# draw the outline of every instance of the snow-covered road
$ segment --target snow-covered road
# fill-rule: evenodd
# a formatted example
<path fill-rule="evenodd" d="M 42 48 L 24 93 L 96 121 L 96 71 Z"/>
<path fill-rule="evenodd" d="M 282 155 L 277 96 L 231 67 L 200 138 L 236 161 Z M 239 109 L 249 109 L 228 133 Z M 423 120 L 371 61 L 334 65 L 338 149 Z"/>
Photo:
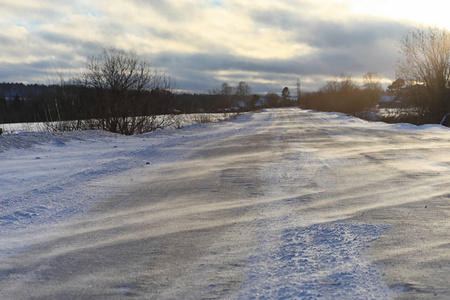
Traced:
<path fill-rule="evenodd" d="M 274 109 L 242 116 L 235 120 L 129 137 L 97 132 L 52 134 L 36 133 L 0 137 L 0 299 L 115 299 L 125 298 L 148 299 L 387 299 L 397 297 L 401 299 L 448 299 L 450 295 L 449 209 L 450 193 L 450 129 L 438 126 L 389 125 L 369 122 L 335 113 L 321 113 L 296 109 Z"/>

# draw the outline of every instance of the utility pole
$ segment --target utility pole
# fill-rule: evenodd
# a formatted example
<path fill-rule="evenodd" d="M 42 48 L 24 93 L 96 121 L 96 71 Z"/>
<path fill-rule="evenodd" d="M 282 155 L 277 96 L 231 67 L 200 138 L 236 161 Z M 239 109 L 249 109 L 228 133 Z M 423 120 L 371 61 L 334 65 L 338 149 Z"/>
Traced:
<path fill-rule="evenodd" d="M 300 108 L 301 104 L 301 85 L 300 80 L 298 77 L 297 84 L 297 99 L 298 105 Z"/>

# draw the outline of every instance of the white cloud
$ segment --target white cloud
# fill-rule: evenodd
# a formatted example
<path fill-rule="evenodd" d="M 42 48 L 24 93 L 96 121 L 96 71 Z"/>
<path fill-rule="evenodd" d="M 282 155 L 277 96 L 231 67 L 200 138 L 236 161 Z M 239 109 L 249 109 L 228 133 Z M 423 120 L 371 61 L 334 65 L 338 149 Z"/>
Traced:
<path fill-rule="evenodd" d="M 223 79 L 254 80 L 255 84 L 270 83 L 270 90 L 278 82 L 297 75 L 305 78 L 305 82 L 316 82 L 320 78 L 342 72 L 364 73 L 368 71 L 387 72 L 395 51 L 392 45 L 401 37 L 404 27 L 398 22 L 382 18 L 381 10 L 392 7 L 394 1 L 362 1 L 371 7 L 378 8 L 370 15 L 357 0 L 345 1 L 334 0 L 318 1 L 309 0 L 255 1 L 231 0 L 160 0 L 156 1 L 138 0 L 76 0 L 72 1 L 0 0 L 3 18 L 0 36 L 0 67 L 11 69 L 15 66 L 24 73 L 12 72 L 7 80 L 26 81 L 42 81 L 42 72 L 36 72 L 37 65 L 51 70 L 57 66 L 69 72 L 80 67 L 87 57 L 109 46 L 134 51 L 152 60 L 151 64 L 164 69 L 170 75 L 176 78 L 182 89 L 211 89 L 215 86 L 205 88 L 204 84 L 219 84 Z M 7 72 L 2 71 L 0 81 L 6 80 Z"/>

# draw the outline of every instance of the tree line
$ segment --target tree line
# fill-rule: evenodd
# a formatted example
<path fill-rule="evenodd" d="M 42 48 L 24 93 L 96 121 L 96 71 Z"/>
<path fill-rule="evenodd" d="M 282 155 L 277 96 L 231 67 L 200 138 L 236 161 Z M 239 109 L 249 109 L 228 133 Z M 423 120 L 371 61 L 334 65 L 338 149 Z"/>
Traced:
<path fill-rule="evenodd" d="M 381 82 L 381 78 L 377 73 L 369 72 L 363 76 L 363 84 L 361 85 L 349 75 L 342 74 L 339 78 L 329 81 L 321 88 L 317 92 L 307 93 L 301 96 L 300 107 L 324 111 L 333 111 L 354 114 L 359 112 L 368 111 L 379 99 L 383 92 Z"/>
<path fill-rule="evenodd" d="M 420 119 L 421 123 L 439 123 L 450 111 L 450 31 L 444 28 L 434 26 L 430 27 L 421 27 L 412 29 L 401 39 L 400 48 L 402 58 L 398 63 L 396 69 L 396 75 L 398 79 L 394 82 L 391 88 L 397 97 L 409 99 L 417 109 L 415 113 Z"/>
<path fill-rule="evenodd" d="M 58 130 L 100 129 L 127 135 L 152 131 L 162 127 L 167 123 L 167 114 L 174 113 L 176 105 L 183 96 L 176 97 L 172 91 L 174 84 L 171 78 L 153 68 L 135 53 L 112 48 L 104 49 L 100 54 L 88 58 L 82 72 L 67 80 L 61 77 L 58 84 L 40 87 L 23 95 L 27 88 L 23 84 L 19 90 L 15 84 L 4 84 L 3 96 L 12 90 L 22 93 L 22 98 L 17 93 L 14 99 L 4 96 L 0 99 L 0 123 L 29 122 L 45 122 Z M 198 103 L 190 107 L 185 107 L 188 111 L 205 104 Z"/>
<path fill-rule="evenodd" d="M 20 83 L 0 83 L 0 123 L 12 123 L 32 121 L 36 120 L 45 121 L 43 105 L 39 102 L 41 96 L 53 88 L 54 87 L 43 85 L 27 85 Z"/>
<path fill-rule="evenodd" d="M 9 95 L 14 91 L 22 94 L 21 98 L 17 93 L 13 100 L 4 96 L 0 100 L 0 123 L 29 122 L 45 122 L 55 130 L 66 130 L 99 129 L 128 135 L 152 131 L 167 125 L 170 114 L 201 112 L 224 112 L 250 110 L 255 108 L 256 103 L 260 97 L 251 93 L 252 89 L 248 84 L 242 81 L 234 87 L 224 82 L 220 88 L 214 89 L 203 95 L 181 94 L 172 93 L 174 83 L 171 78 L 153 68 L 135 53 L 112 48 L 104 49 L 100 54 L 88 58 L 82 72 L 67 80 L 61 77 L 59 83 L 47 86 L 27 86 L 20 84 L 5 84 L 0 87 L 0 93 Z"/>
<path fill-rule="evenodd" d="M 46 122 L 71 120 L 71 129 L 97 128 L 124 134 L 142 133 L 162 127 L 165 119 L 157 116 L 181 112 L 211 112 L 233 110 L 248 110 L 264 107 L 275 107 L 292 105 L 292 98 L 287 87 L 282 90 L 281 97 L 276 93 L 270 92 L 263 96 L 252 94 L 250 85 L 241 81 L 234 87 L 227 83 L 202 95 L 180 94 L 173 93 L 174 83 L 170 77 L 154 69 L 135 53 L 110 48 L 104 49 L 100 54 L 88 58 L 82 72 L 67 80 L 61 78 L 59 83 L 47 86 L 32 85 L 28 87 L 20 84 L 0 84 L 0 123 L 36 121 Z M 446 29 L 435 27 L 412 28 L 400 42 L 400 51 L 402 58 L 398 61 L 395 71 L 397 79 L 388 87 L 387 92 L 408 105 L 401 119 L 397 116 L 395 121 L 406 120 L 415 124 L 438 123 L 450 112 L 450 32 Z M 368 72 L 358 81 L 345 74 L 328 82 L 316 92 L 298 94 L 298 103 L 301 107 L 327 111 L 335 111 L 353 114 L 368 110 L 375 105 L 383 92 L 379 75 L 373 72 Z"/>
<path fill-rule="evenodd" d="M 415 124 L 436 123 L 445 123 L 446 119 L 450 114 L 450 30 L 434 26 L 428 27 L 413 28 L 400 40 L 400 51 L 401 57 L 395 65 L 395 71 L 396 79 L 388 87 L 386 93 L 395 97 L 401 104 L 402 108 L 395 114 L 384 119 L 385 121 L 398 122 L 407 122 Z M 337 79 L 329 82 L 317 92 L 302 95 L 301 106 L 319 110 L 343 112 L 353 114 L 367 110 L 374 105 L 381 92 L 380 77 L 375 73 L 369 72 L 364 76 L 362 86 L 353 80 L 350 76 L 344 75 Z"/>

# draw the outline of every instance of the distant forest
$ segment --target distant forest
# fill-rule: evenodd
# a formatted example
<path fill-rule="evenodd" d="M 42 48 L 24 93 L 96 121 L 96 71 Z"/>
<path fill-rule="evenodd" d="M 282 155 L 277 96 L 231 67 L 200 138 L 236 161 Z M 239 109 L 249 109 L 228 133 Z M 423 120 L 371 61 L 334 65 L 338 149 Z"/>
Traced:
<path fill-rule="evenodd" d="M 13 123 L 20 122 L 43 121 L 45 120 L 45 109 L 44 100 L 55 88 L 55 86 L 49 86 L 36 84 L 30 85 L 26 85 L 22 83 L 0 83 L 0 123 Z"/>
<path fill-rule="evenodd" d="M 28 85 L 21 83 L 0 83 L 0 124 L 8 123 L 27 122 L 44 122 L 58 120 L 58 114 L 63 114 L 62 119 L 67 120 L 76 119 L 80 116 L 74 112 L 71 115 L 71 109 L 66 109 L 67 103 L 60 100 L 62 95 L 69 90 L 73 90 L 76 87 L 53 85 L 48 85 L 34 84 Z M 179 113 L 210 112 L 215 112 L 227 109 L 228 104 L 221 100 L 218 95 L 210 94 L 177 94 L 166 91 L 163 97 L 157 97 L 153 104 L 156 113 L 162 114 Z M 85 95 L 85 99 L 77 99 L 83 102 L 86 109 L 89 102 L 89 95 Z"/>
<path fill-rule="evenodd" d="M 241 81 L 235 87 L 225 83 L 205 94 L 185 94 L 173 93 L 174 85 L 171 78 L 151 68 L 149 64 L 135 53 L 111 48 L 105 49 L 98 55 L 89 58 L 81 73 L 67 81 L 61 80 L 61 84 L 47 85 L 12 83 L 0 83 L 0 123 L 70 121 L 78 121 L 74 129 L 91 128 L 101 128 L 105 130 L 126 134 L 142 133 L 146 130 L 154 130 L 160 126 L 155 124 L 156 116 L 161 115 L 184 113 L 246 111 L 268 107 L 298 106 L 309 109 L 340 112 L 369 118 L 374 109 L 380 107 L 379 101 L 382 95 L 388 95 L 393 99 L 392 104 L 401 105 L 392 110 L 386 110 L 390 115 L 381 120 L 392 122 L 405 122 L 417 124 L 450 122 L 450 31 L 436 27 L 412 28 L 400 42 L 402 58 L 396 65 L 396 78 L 386 91 L 382 89 L 381 78 L 376 72 L 367 72 L 361 80 L 354 80 L 351 76 L 344 73 L 339 77 L 329 81 L 316 92 L 300 93 L 300 80 L 297 85 L 297 94 L 292 97 L 288 88 L 280 88 L 281 96 L 275 92 L 269 92 L 264 95 L 252 94 L 250 85 Z M 86 121 L 91 122 L 88 127 L 79 125 Z"/>

